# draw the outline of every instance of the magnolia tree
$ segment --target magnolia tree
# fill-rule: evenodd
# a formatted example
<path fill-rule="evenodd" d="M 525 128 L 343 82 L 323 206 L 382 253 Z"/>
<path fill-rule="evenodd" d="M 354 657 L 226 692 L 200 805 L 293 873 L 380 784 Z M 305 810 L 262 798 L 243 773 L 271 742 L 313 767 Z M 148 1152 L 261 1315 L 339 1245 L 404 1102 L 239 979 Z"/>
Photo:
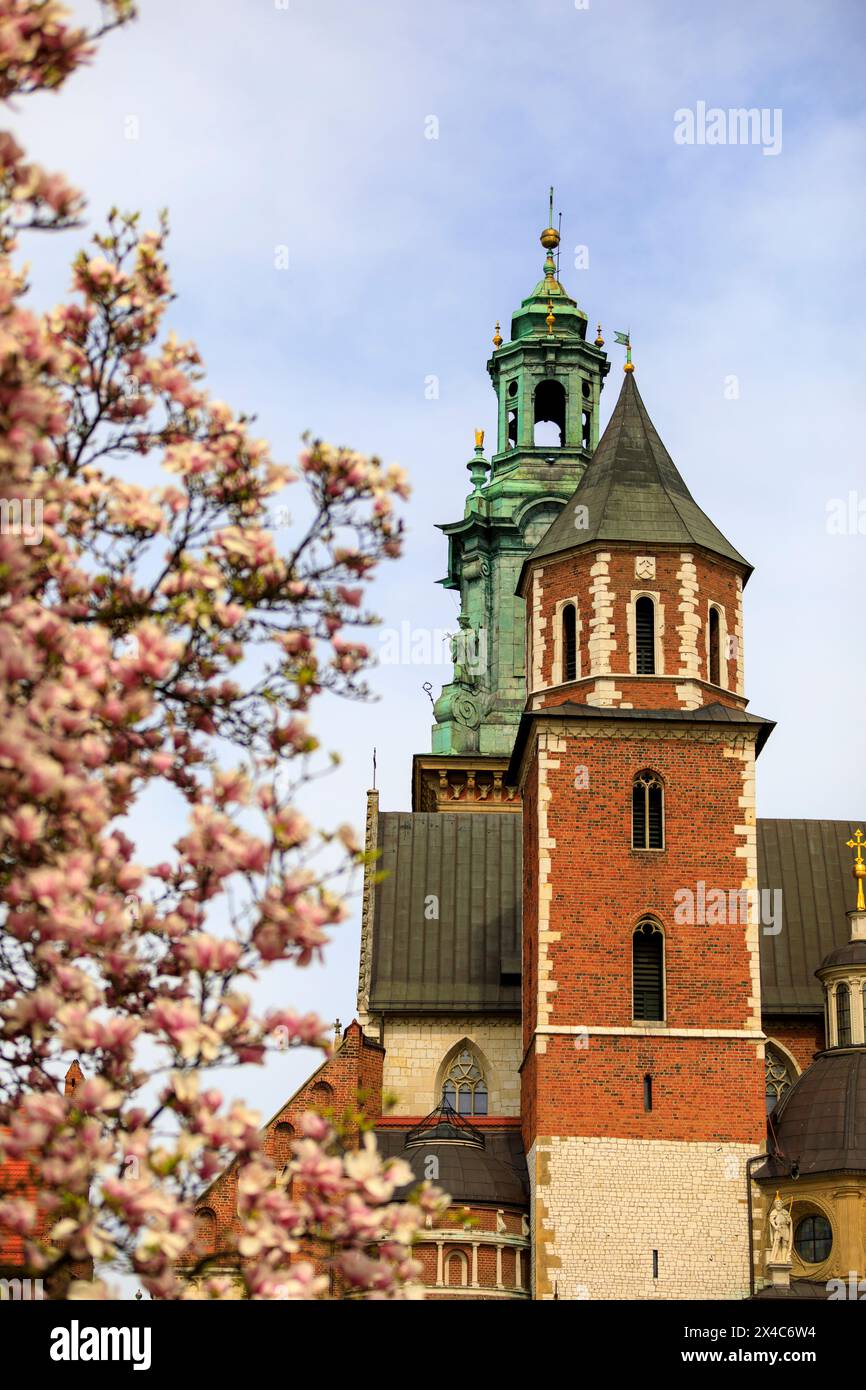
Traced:
<path fill-rule="evenodd" d="M 350 829 L 316 833 L 297 808 L 299 789 L 313 773 L 317 743 L 308 716 L 321 691 L 359 696 L 368 652 L 350 633 L 368 622 L 363 590 L 379 560 L 399 555 L 401 530 L 392 505 L 407 494 L 402 473 L 351 451 L 309 441 L 295 470 L 274 462 L 243 416 L 207 396 L 197 349 L 161 329 L 171 292 L 165 257 L 166 227 L 142 232 L 136 216 L 111 213 L 105 233 L 73 262 L 73 298 L 42 317 L 24 306 L 25 279 L 16 262 L 20 233 L 71 226 L 82 202 L 62 177 L 30 164 L 10 133 L 0 138 L 0 1054 L 0 1163 L 26 1160 L 30 1185 L 0 1199 L 0 1232 L 20 1238 L 31 1277 L 67 1273 L 83 1260 L 132 1273 L 156 1297 L 323 1298 L 332 1284 L 377 1299 L 419 1296 L 412 1237 L 443 1197 L 423 1186 L 405 1203 L 394 1196 L 412 1177 L 406 1164 L 380 1160 L 370 1133 L 357 1145 L 315 1115 L 306 1116 L 284 1184 L 263 1151 L 257 1115 L 207 1085 L 211 1067 L 260 1065 L 278 1047 L 325 1044 L 324 1024 L 312 1014 L 253 1007 L 253 984 L 273 962 L 310 963 L 344 915 L 342 874 L 364 857 Z M 129 0 L 105 0 L 101 28 L 84 33 L 53 0 L 0 0 L 0 98 L 60 87 L 91 56 L 96 39 L 133 17 Z M 207 1255 L 193 1257 L 194 1286 L 176 1276 L 177 1264 L 192 1247 L 194 1197 L 230 1161 L 237 1165 L 239 1217 L 234 1280 L 211 1274 Z M 155 863 L 141 863 L 125 830 L 139 800 L 167 787 L 187 804 L 185 830 Z M 283 546 L 268 529 L 268 503 L 289 486 L 298 490 L 296 534 Z M 70 1284 L 72 1298 L 111 1296 L 110 1274 Z M 86 1077 L 68 1097 L 57 1083 L 73 1053 Z"/>

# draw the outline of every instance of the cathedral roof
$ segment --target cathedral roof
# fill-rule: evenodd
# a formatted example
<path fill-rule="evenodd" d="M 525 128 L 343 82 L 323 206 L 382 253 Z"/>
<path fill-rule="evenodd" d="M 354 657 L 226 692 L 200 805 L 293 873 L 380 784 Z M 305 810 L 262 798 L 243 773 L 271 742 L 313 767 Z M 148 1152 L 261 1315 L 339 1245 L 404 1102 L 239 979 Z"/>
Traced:
<path fill-rule="evenodd" d="M 801 1177 L 817 1173 L 866 1172 L 866 1047 L 837 1048 L 818 1054 L 813 1062 L 784 1094 L 772 1115 L 771 1132 L 774 1138 L 774 1150 L 766 1165 L 757 1172 L 756 1177 L 774 1179 L 789 1175 L 792 1163 L 797 1163 Z"/>
<path fill-rule="evenodd" d="M 538 559 L 570 551 L 587 543 L 624 542 L 650 546 L 660 544 L 703 547 L 745 569 L 747 578 L 752 568 L 695 502 L 650 419 L 631 372 L 626 372 L 615 410 L 574 494 L 527 560 L 524 569 Z"/>
<path fill-rule="evenodd" d="M 520 961 L 522 813 L 461 812 L 457 813 L 380 813 L 377 868 L 388 875 L 376 888 L 370 1010 L 378 1012 L 520 1013 Z M 845 842 L 853 836 L 854 821 L 757 819 L 758 884 L 760 889 L 782 893 L 783 923 L 781 932 L 760 934 L 763 1009 L 767 1015 L 815 1015 L 823 1012 L 823 992 L 813 972 L 828 953 L 848 945 L 846 911 L 853 907 L 853 881 Z M 581 707 L 581 715 L 592 717 L 592 707 Z"/>

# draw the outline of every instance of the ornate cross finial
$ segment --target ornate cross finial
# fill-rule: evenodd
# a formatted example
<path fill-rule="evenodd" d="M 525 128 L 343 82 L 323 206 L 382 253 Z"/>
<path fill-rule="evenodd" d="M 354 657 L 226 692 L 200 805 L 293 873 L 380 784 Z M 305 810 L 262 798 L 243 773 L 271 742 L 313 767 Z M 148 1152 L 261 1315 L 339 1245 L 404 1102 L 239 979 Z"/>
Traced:
<path fill-rule="evenodd" d="M 856 853 L 853 869 L 853 874 L 857 883 L 857 911 L 866 911 L 866 898 L 864 898 L 864 878 L 866 878 L 866 864 L 863 857 L 863 848 L 866 843 L 862 830 L 858 828 L 854 834 L 854 838 L 846 842 L 848 847 L 854 849 Z"/>
<path fill-rule="evenodd" d="M 342 1026 L 341 1021 L 338 1017 L 333 1023 L 335 1038 L 335 1043 L 340 1041 L 342 1033 Z"/>
<path fill-rule="evenodd" d="M 497 320 L 495 327 L 495 332 L 492 341 L 495 348 L 500 347 L 503 341 L 500 330 L 500 324 Z"/>

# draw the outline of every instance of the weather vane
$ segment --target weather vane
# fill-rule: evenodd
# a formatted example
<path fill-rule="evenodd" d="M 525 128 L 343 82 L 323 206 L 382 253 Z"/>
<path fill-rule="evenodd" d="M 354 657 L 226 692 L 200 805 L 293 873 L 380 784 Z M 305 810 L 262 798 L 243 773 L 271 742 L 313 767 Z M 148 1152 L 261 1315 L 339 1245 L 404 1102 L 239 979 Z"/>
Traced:
<path fill-rule="evenodd" d="M 615 339 L 616 343 L 626 346 L 626 362 L 624 366 L 624 371 L 628 373 L 633 372 L 634 368 L 632 362 L 630 336 L 630 330 L 625 332 L 615 332 Z"/>

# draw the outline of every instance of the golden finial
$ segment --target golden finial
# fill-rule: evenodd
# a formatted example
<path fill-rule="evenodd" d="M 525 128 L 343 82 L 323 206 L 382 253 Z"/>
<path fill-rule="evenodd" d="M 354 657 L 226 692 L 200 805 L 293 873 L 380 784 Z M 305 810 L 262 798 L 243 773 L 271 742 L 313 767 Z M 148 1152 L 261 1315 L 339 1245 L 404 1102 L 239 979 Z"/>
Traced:
<path fill-rule="evenodd" d="M 492 341 L 495 348 L 499 348 L 501 345 L 503 340 L 500 331 L 500 324 L 498 321 L 495 326 L 495 332 Z"/>
<path fill-rule="evenodd" d="M 546 250 L 551 251 L 559 245 L 560 241 L 560 233 L 553 225 L 553 200 L 554 190 L 551 185 L 549 199 L 549 224 L 541 234 L 540 239 L 542 245 Z"/>
<path fill-rule="evenodd" d="M 597 336 L 595 340 L 595 345 L 601 349 L 604 345 L 604 340 L 602 336 L 602 326 L 600 321 L 597 326 Z"/>
<path fill-rule="evenodd" d="M 484 441 L 484 429 L 475 429 L 475 449 L 483 449 Z"/>
<path fill-rule="evenodd" d="M 548 299 L 547 307 L 548 311 L 545 321 L 547 325 L 548 334 L 552 334 L 555 321 L 555 315 L 553 311 L 552 299 Z"/>
<path fill-rule="evenodd" d="M 853 838 L 847 842 L 847 846 L 855 850 L 856 855 L 853 867 L 853 875 L 857 883 L 857 911 L 866 911 L 866 898 L 864 898 L 864 878 L 866 878 L 866 863 L 863 858 L 863 847 L 865 842 L 862 830 L 858 827 Z"/>

